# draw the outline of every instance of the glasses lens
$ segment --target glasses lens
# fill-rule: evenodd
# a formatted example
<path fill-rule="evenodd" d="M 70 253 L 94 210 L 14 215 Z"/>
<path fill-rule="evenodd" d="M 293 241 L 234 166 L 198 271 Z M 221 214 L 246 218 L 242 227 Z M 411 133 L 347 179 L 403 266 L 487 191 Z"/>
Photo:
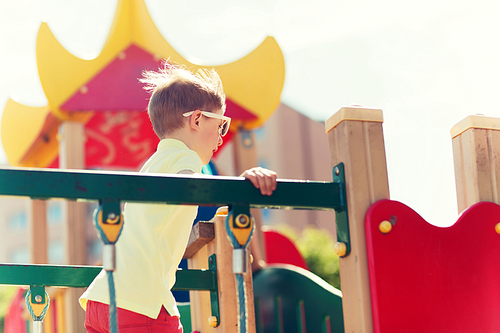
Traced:
<path fill-rule="evenodd" d="M 229 127 L 229 125 L 227 121 L 224 121 L 221 128 L 221 136 L 223 137 L 227 134 Z"/>

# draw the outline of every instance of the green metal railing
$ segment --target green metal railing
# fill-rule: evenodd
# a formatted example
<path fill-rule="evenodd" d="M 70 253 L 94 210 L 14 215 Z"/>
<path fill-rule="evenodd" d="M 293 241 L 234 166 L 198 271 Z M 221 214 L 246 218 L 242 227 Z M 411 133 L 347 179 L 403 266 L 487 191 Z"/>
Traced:
<path fill-rule="evenodd" d="M 29 285 L 43 286 L 72 287 L 79 288 L 88 287 L 103 268 L 100 266 L 79 266 L 39 265 L 7 264 L 0 264 L 0 285 L 8 285 L 31 286 Z M 215 273 L 210 270 L 188 270 L 177 270 L 177 280 L 173 290 L 217 290 L 214 280 Z"/>
<path fill-rule="evenodd" d="M 113 172 L 99 172 L 82 170 L 24 169 L 4 168 L 0 170 L 0 195 L 28 197 L 34 199 L 64 198 L 69 200 L 88 201 L 98 201 L 105 217 L 121 215 L 120 202 L 140 202 L 216 206 L 228 206 L 240 211 L 247 211 L 252 208 L 336 210 L 338 224 L 347 226 L 345 187 L 342 164 L 341 169 L 340 173 L 334 171 L 333 182 L 326 182 L 295 180 L 278 180 L 277 188 L 271 196 L 264 196 L 248 181 L 240 177 L 202 176 L 191 176 Z M 73 287 L 87 287 L 102 268 L 93 266 L 9 265 L 0 263 L 0 284 L 30 286 L 32 303 L 45 299 L 45 286 Z M 175 290 L 210 290 L 212 299 L 212 314 L 219 318 L 218 307 L 217 282 L 215 258 L 211 257 L 209 270 L 178 270 Z M 340 230 L 348 244 L 348 231 Z"/>
<path fill-rule="evenodd" d="M 271 197 L 262 196 L 259 191 L 249 182 L 240 177 L 204 176 L 189 176 L 114 172 L 66 171 L 47 169 L 6 169 L 0 169 L 0 195 L 23 196 L 35 199 L 63 198 L 73 200 L 147 202 L 154 203 L 187 204 L 217 206 L 232 204 L 261 208 L 302 209 L 342 210 L 344 205 L 341 201 L 340 184 L 335 182 L 326 182 L 295 180 L 278 180 L 278 187 Z"/>

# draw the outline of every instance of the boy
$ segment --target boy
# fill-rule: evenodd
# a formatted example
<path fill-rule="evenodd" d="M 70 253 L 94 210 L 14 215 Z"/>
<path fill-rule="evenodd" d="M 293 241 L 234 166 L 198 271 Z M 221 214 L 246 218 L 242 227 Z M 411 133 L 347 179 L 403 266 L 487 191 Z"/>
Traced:
<path fill-rule="evenodd" d="M 193 221 L 197 213 L 197 206 L 190 206 L 126 203 L 124 211 L 125 224 L 120 239 L 117 243 L 117 269 L 114 274 L 119 328 L 121 332 L 182 332 L 179 315 L 171 289 L 175 282 L 175 273 L 186 247 Z M 157 173 L 190 174 L 200 173 L 203 164 L 207 164 L 222 142 L 222 138 L 229 130 L 230 118 L 225 116 L 225 97 L 220 79 L 215 71 L 200 71 L 197 75 L 179 66 L 167 63 L 157 72 L 146 72 L 141 82 L 146 83 L 146 89 L 152 93 L 148 107 L 149 116 L 155 132 L 161 140 L 156 151 L 142 168 L 140 172 Z M 108 283 L 103 270 L 79 299 L 86 312 L 85 326 L 88 332 L 108 332 L 108 308 L 109 300 Z M 241 176 L 247 178 L 265 195 L 271 195 L 276 187 L 276 172 L 257 167 L 245 171 Z"/>

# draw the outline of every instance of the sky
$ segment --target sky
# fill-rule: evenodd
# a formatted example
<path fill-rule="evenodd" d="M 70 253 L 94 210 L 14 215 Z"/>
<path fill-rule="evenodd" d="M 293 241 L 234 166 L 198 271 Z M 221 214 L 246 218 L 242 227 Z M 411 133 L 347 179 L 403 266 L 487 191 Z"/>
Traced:
<path fill-rule="evenodd" d="M 145 0 L 153 20 L 167 41 L 182 55 L 191 62 L 204 65 L 218 65 L 237 60 L 252 51 L 268 36 L 274 37 L 282 50 L 285 61 L 285 83 L 281 98 L 282 102 L 317 121 L 324 121 L 345 105 L 355 104 L 384 110 L 384 130 L 391 197 L 410 206 L 431 223 L 444 226 L 452 224 L 458 217 L 450 131 L 451 127 L 469 115 L 482 114 L 492 117 L 500 117 L 500 108 L 494 103 L 500 88 L 500 47 L 498 42 L 500 2 L 463 0 L 423 0 L 416 2 L 389 0 L 370 1 L 364 0 L 260 0 L 246 1 L 230 0 L 200 1 Z M 41 22 L 45 20 L 61 44 L 71 53 L 85 59 L 92 59 L 99 54 L 109 31 L 117 0 L 0 0 L 0 113 L 9 98 L 30 106 L 44 106 L 47 102 L 38 77 L 35 53 L 36 35 Z M 6 162 L 5 154 L 0 150 L 0 162 Z"/>

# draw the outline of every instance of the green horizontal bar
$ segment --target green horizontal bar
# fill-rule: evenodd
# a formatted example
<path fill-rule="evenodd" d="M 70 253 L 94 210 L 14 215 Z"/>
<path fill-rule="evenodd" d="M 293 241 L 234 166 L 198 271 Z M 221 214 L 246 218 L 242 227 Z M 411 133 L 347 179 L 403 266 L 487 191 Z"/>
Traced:
<path fill-rule="evenodd" d="M 247 205 L 260 208 L 307 209 L 333 210 L 342 208 L 340 197 L 339 184 L 331 182 L 326 182 L 295 180 L 278 180 L 277 188 L 272 196 L 262 196 L 259 191 L 250 182 L 240 177 L 204 176 L 190 176 L 96 171 L 77 170 L 63 170 L 22 168 L 18 169 L 10 168 L 1 168 L 0 173 L 0 195 L 17 196 L 22 196 L 41 199 L 56 198 L 115 201 L 144 202 L 221 206 L 230 204 Z"/>
<path fill-rule="evenodd" d="M 47 286 L 70 287 L 87 287 L 102 269 L 102 267 L 92 266 L 63 266 L 41 265 L 28 265 L 6 264 L 0 264 L 0 284 L 7 285 L 28 285 Z"/>
<path fill-rule="evenodd" d="M 217 287 L 213 281 L 217 281 L 212 277 L 217 273 L 211 270 L 194 270 L 190 269 L 188 270 L 178 270 L 176 273 L 176 282 L 172 290 L 178 291 L 201 290 L 208 290 L 210 291 L 217 290 Z"/>
<path fill-rule="evenodd" d="M 93 280 L 103 268 L 99 266 L 67 266 L 45 265 L 0 264 L 0 285 L 31 285 L 42 286 L 65 287 L 88 287 Z M 215 286 L 213 276 L 215 272 L 208 270 L 177 270 L 176 283 L 172 290 L 215 290 L 217 286 Z"/>

